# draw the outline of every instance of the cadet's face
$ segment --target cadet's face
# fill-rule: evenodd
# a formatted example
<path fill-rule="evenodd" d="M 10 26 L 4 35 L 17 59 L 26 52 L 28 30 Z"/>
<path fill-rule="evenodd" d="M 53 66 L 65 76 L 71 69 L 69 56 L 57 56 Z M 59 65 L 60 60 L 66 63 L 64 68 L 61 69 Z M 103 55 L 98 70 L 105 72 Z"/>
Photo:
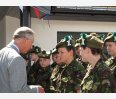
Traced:
<path fill-rule="evenodd" d="M 52 54 L 52 60 L 56 62 L 56 55 L 58 54 Z"/>
<path fill-rule="evenodd" d="M 38 59 L 38 55 L 34 53 L 31 53 L 30 55 L 31 61 L 36 61 L 34 60 Z"/>
<path fill-rule="evenodd" d="M 46 67 L 50 65 L 50 59 L 42 58 L 40 58 L 39 61 L 41 67 Z"/>
<path fill-rule="evenodd" d="M 106 48 L 108 52 L 111 56 L 116 56 L 116 43 L 112 42 L 106 42 Z"/>
<path fill-rule="evenodd" d="M 59 57 L 61 60 L 61 62 L 66 63 L 67 63 L 68 59 L 71 57 L 70 54 L 71 56 L 70 52 L 72 51 L 67 51 L 67 49 L 65 48 L 60 48 L 58 49 Z"/>
<path fill-rule="evenodd" d="M 53 57 L 55 62 L 60 65 L 62 63 L 60 58 L 59 55 L 60 54 L 55 54 Z"/>
<path fill-rule="evenodd" d="M 87 52 L 87 48 L 84 49 L 83 47 L 80 47 L 80 55 L 82 59 L 83 62 L 88 62 L 88 57 L 89 59 Z"/>
<path fill-rule="evenodd" d="M 79 55 L 80 55 L 80 47 L 77 47 L 76 50 L 76 54 Z"/>

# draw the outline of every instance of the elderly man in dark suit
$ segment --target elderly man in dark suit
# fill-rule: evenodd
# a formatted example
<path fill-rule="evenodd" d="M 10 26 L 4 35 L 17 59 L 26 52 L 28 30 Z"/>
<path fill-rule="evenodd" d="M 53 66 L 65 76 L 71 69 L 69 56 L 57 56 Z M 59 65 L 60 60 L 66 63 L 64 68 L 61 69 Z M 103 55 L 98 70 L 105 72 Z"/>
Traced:
<path fill-rule="evenodd" d="M 19 28 L 15 31 L 13 35 L 13 39 L 7 46 L 0 50 L 0 92 L 3 93 L 17 93 L 17 92 L 21 93 L 25 92 L 30 93 L 30 92 L 34 93 L 39 92 L 39 93 L 44 92 L 44 90 L 41 86 L 37 85 L 39 86 L 28 86 L 27 83 L 26 65 L 25 60 L 21 57 L 20 53 L 25 53 L 29 51 L 31 49 L 33 41 L 34 41 L 34 31 L 31 29 L 27 27 L 21 27 Z"/>

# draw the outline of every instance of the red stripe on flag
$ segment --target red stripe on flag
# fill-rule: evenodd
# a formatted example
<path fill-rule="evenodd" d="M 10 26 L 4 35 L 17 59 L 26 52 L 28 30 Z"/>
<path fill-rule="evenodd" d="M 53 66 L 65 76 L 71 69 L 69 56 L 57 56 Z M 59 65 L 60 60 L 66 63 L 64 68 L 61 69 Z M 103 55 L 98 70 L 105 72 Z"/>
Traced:
<path fill-rule="evenodd" d="M 40 13 L 39 9 L 34 7 L 34 11 L 36 16 L 39 18 L 40 18 Z"/>

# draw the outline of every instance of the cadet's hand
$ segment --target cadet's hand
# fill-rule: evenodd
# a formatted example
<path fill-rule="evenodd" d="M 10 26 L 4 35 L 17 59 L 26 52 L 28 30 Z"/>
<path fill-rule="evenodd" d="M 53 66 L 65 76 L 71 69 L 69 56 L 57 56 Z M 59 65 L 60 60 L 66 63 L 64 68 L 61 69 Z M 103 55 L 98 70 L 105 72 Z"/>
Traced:
<path fill-rule="evenodd" d="M 76 91 L 77 93 L 81 93 L 81 88 L 79 86 Z"/>
<path fill-rule="evenodd" d="M 44 88 L 43 89 L 40 85 L 38 88 L 38 93 L 45 93 Z"/>
<path fill-rule="evenodd" d="M 32 89 L 33 88 L 37 88 L 37 92 L 40 93 L 45 93 L 44 88 L 42 86 L 38 85 L 31 85 L 30 88 Z"/>

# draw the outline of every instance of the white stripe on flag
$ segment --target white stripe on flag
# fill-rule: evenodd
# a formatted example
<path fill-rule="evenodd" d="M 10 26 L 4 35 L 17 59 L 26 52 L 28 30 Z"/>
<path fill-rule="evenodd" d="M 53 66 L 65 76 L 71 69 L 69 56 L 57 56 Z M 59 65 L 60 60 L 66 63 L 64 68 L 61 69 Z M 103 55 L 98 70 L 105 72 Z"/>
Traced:
<path fill-rule="evenodd" d="M 23 6 L 19 6 L 19 7 L 23 14 Z"/>

